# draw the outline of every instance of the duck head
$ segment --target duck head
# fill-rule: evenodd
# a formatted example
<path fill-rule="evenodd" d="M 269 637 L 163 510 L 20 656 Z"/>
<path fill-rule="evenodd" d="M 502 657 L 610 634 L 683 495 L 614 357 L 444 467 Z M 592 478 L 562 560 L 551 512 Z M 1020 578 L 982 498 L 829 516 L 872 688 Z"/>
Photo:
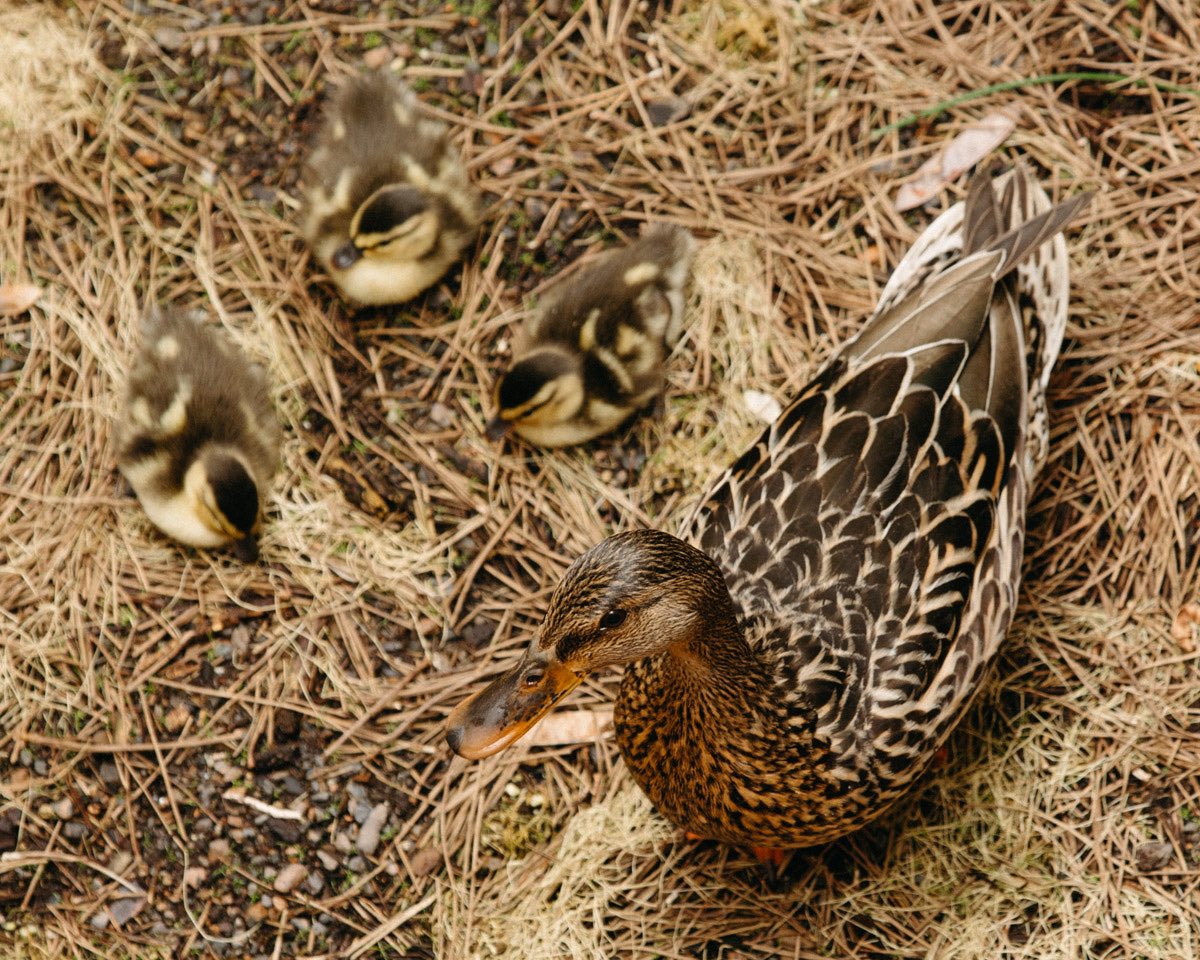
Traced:
<path fill-rule="evenodd" d="M 653 531 L 636 531 L 611 537 L 585 553 L 569 569 L 552 595 L 542 628 L 516 666 L 453 710 L 447 724 L 447 742 L 456 753 L 471 760 L 487 757 L 513 744 L 593 671 L 673 652 L 690 660 L 689 652 L 715 629 L 737 629 L 733 606 L 720 569 L 708 556 L 669 534 Z"/>
<path fill-rule="evenodd" d="M 583 372 L 579 356 L 565 349 L 551 346 L 541 348 L 522 358 L 501 377 L 495 392 L 497 413 L 487 426 L 488 439 L 497 440 L 511 429 L 519 433 L 529 430 L 542 434 L 549 433 L 579 414 L 584 404 Z"/>
<path fill-rule="evenodd" d="M 350 223 L 349 239 L 332 253 L 331 263 L 337 270 L 347 270 L 363 259 L 380 263 L 403 264 L 417 261 L 428 254 L 436 244 L 441 227 L 440 217 L 436 205 L 421 191 L 409 185 L 393 184 L 378 189 L 359 206 Z"/>
<path fill-rule="evenodd" d="M 188 505 L 199 521 L 215 535 L 223 540 L 232 541 L 237 557 L 250 563 L 258 558 L 257 535 L 260 517 L 260 502 L 258 488 L 242 458 L 233 452 L 217 448 L 210 448 L 203 451 L 186 473 L 184 483 Z"/>

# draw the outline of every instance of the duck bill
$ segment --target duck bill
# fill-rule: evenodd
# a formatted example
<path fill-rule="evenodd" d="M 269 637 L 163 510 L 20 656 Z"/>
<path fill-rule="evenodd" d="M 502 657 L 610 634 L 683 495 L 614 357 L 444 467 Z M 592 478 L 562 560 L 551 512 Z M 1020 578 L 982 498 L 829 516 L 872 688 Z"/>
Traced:
<path fill-rule="evenodd" d="M 233 551 L 236 557 L 241 561 L 245 563 L 254 563 L 258 561 L 260 556 L 258 540 L 256 535 L 252 534 L 233 541 Z"/>
<path fill-rule="evenodd" d="M 527 655 L 511 670 L 459 705 L 448 718 L 446 736 L 448 744 L 455 753 L 467 759 L 476 760 L 493 755 L 513 744 L 581 682 L 583 678 L 558 663 L 540 667 Z M 535 668 L 541 671 L 540 679 L 532 685 L 526 681 Z"/>
<path fill-rule="evenodd" d="M 332 254 L 331 261 L 332 265 L 339 270 L 346 270 L 359 260 L 362 256 L 361 250 L 355 245 L 353 241 L 347 241 Z"/>
<path fill-rule="evenodd" d="M 485 432 L 487 439 L 494 442 L 499 440 L 507 435 L 512 426 L 511 421 L 506 420 L 499 416 L 495 416 L 488 423 Z"/>

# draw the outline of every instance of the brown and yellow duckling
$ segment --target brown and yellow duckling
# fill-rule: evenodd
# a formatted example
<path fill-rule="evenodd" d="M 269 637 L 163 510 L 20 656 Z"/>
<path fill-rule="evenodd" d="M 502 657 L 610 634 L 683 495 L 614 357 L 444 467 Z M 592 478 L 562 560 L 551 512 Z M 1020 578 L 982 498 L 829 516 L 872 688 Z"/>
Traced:
<path fill-rule="evenodd" d="M 682 333 L 685 286 L 695 244 L 690 233 L 677 225 L 655 227 L 627 247 L 607 254 L 569 278 L 554 285 L 539 306 L 516 350 L 513 366 L 500 378 L 495 392 L 497 413 L 488 426 L 488 436 L 496 440 L 510 429 L 532 443 L 549 448 L 580 444 L 617 428 L 654 399 L 663 390 L 665 361 Z"/>
<path fill-rule="evenodd" d="M 607 539 L 576 560 L 552 595 L 543 625 L 518 664 L 454 711 L 448 723 L 448 743 L 465 758 L 483 758 L 510 745 L 593 671 L 625 665 L 615 713 L 615 733 L 627 765 L 659 810 L 692 835 L 777 851 L 826 842 L 854 830 L 888 810 L 928 765 L 972 699 L 1009 626 L 1017 600 L 1027 500 L 1048 446 L 1044 391 L 1063 336 L 1068 296 L 1068 259 L 1061 231 L 1088 202 L 1084 194 L 1053 208 L 1039 185 L 1020 167 L 993 181 L 986 173 L 974 177 L 966 200 L 940 215 L 902 260 L 860 335 L 841 350 L 709 492 L 679 538 L 657 531 L 628 532 Z"/>
<path fill-rule="evenodd" d="M 280 431 L 263 373 L 217 330 L 175 309 L 153 313 L 144 325 L 143 342 L 135 359 L 118 425 L 118 464 L 153 523 L 164 533 L 190 546 L 211 548 L 231 544 L 241 560 L 257 559 L 257 537 L 265 501 L 279 459 Z"/>
<path fill-rule="evenodd" d="M 302 229 L 316 259 L 348 299 L 368 306 L 409 300 L 441 278 L 474 237 L 479 220 L 479 194 L 471 184 L 445 125 L 422 113 L 414 94 L 397 78 L 383 71 L 351 78 L 338 87 L 329 104 L 304 174 Z"/>

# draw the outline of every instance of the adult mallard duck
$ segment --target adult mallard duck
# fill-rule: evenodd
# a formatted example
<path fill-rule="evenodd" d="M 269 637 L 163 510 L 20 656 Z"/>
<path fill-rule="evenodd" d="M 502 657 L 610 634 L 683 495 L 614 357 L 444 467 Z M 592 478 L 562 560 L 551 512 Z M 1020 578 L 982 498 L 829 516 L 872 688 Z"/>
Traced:
<path fill-rule="evenodd" d="M 217 547 L 232 543 L 239 558 L 250 562 L 258 557 L 256 537 L 265 498 L 279 461 L 280 431 L 264 375 L 216 330 L 177 309 L 152 312 L 144 325 L 143 342 L 135 359 L 118 424 L 118 464 L 154 524 L 171 537 L 195 547 Z"/>
<path fill-rule="evenodd" d="M 514 364 L 500 379 L 496 388 L 497 414 L 488 425 L 488 437 L 498 439 L 511 429 L 530 442 L 551 448 L 582 443 L 615 429 L 653 400 L 663 388 L 665 360 L 682 334 L 685 286 L 695 245 L 691 233 L 679 226 L 658 226 L 624 248 L 609 253 L 549 290 L 518 347 Z"/>
<path fill-rule="evenodd" d="M 315 257 L 348 299 L 367 305 L 398 303 L 409 299 L 439 280 L 474 236 L 479 218 L 479 194 L 471 184 L 445 125 L 422 113 L 414 95 L 397 77 L 380 71 L 345 80 L 331 99 L 304 173 L 302 229 Z"/>
<path fill-rule="evenodd" d="M 593 670 L 626 663 L 615 714 L 616 739 L 635 778 L 663 814 L 694 835 L 776 851 L 825 842 L 855 829 L 884 812 L 926 767 L 976 692 L 1013 616 L 1019 582 L 1027 498 L 1048 446 L 1044 391 L 1065 330 L 1069 266 L 1061 232 L 1090 198 L 1081 194 L 1053 209 L 1039 185 L 1020 167 L 994 181 L 983 173 L 973 179 L 966 199 L 939 216 L 902 260 L 863 331 L 834 357 L 708 493 L 680 539 L 655 530 L 624 533 L 601 542 L 574 563 L 552 595 L 542 628 L 517 666 L 456 709 L 449 720 L 448 743 L 464 757 L 481 758 L 508 746 Z"/>

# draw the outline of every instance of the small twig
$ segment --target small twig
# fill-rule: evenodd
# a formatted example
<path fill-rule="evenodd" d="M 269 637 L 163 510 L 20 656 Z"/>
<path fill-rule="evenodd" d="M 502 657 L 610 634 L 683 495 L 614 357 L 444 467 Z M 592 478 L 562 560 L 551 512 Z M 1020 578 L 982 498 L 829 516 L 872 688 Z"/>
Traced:
<path fill-rule="evenodd" d="M 271 805 L 245 794 L 238 790 L 229 790 L 222 794 L 222 798 L 228 801 L 240 803 L 273 818 L 283 820 L 294 820 L 304 822 L 304 818 L 302 814 L 296 811 Z"/>
<path fill-rule="evenodd" d="M 1164 81 L 1134 77 L 1108 72 L 1079 71 L 1058 73 L 1016 79 L 986 86 L 950 98 L 872 131 L 868 139 L 873 142 L 894 131 L 908 127 L 926 118 L 938 115 L 960 104 L 998 93 L 1032 86 L 1077 81 L 1085 81 L 1142 86 L 1151 86 L 1161 91 L 1200 97 L 1200 90 Z"/>

